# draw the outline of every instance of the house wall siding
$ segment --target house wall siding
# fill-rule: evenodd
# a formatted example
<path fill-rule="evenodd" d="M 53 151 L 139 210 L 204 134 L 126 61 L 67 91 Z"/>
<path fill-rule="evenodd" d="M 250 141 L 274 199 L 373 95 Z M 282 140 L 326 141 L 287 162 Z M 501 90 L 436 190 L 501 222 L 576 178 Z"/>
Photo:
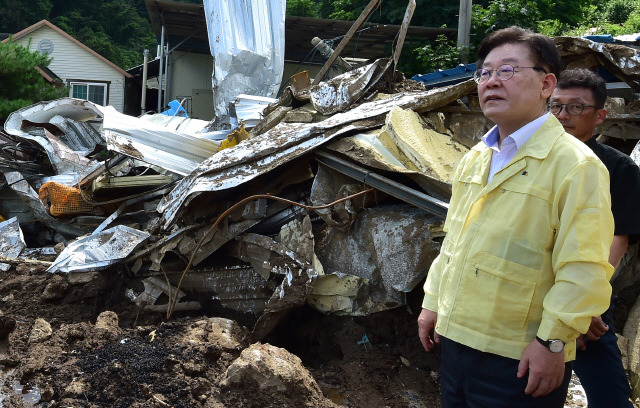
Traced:
<path fill-rule="evenodd" d="M 67 86 L 67 80 L 80 80 L 99 83 L 109 81 L 109 93 L 107 103 L 120 112 L 123 112 L 124 98 L 124 75 L 72 41 L 47 26 L 43 26 L 27 36 L 15 41 L 21 45 L 27 46 L 31 37 L 30 51 L 37 51 L 40 40 L 49 39 L 53 44 L 52 61 L 48 68 L 61 78 Z"/>
<path fill-rule="evenodd" d="M 169 73 L 169 81 L 168 100 L 187 98 L 192 97 L 192 103 L 196 103 L 202 106 L 193 106 L 189 109 L 192 116 L 205 120 L 211 120 L 213 117 L 213 96 L 210 101 L 200 98 L 203 90 L 207 90 L 211 93 L 212 83 L 213 57 L 209 55 L 176 51 L 171 54 Z"/>

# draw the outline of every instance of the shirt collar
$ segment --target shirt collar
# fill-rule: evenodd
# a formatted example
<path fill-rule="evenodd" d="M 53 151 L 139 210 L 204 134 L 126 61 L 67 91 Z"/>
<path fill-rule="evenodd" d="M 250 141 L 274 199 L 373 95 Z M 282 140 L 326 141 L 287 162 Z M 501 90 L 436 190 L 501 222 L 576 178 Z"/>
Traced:
<path fill-rule="evenodd" d="M 530 122 L 520 128 L 505 139 L 511 138 L 515 143 L 517 149 L 520 149 L 531 136 L 549 117 L 550 113 L 545 113 L 545 114 Z M 490 148 L 497 148 L 497 146 L 499 135 L 498 127 L 495 126 L 482 137 L 482 141 Z"/>

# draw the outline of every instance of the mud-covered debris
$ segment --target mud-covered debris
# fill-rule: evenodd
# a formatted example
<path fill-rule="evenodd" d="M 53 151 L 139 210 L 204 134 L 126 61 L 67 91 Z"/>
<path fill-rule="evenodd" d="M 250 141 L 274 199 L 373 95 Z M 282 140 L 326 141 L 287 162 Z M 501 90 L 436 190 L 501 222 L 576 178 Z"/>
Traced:
<path fill-rule="evenodd" d="M 47 340 L 51 337 L 53 332 L 50 324 L 45 320 L 41 318 L 35 319 L 35 321 L 28 339 L 29 344 L 33 344 L 43 342 Z"/>

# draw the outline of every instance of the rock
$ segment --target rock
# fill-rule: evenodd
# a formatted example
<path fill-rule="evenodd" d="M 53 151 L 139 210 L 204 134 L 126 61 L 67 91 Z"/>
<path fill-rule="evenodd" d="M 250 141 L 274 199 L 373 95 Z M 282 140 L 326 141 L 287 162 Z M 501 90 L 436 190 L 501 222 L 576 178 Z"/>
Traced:
<path fill-rule="evenodd" d="M 0 339 L 4 339 L 5 338 L 15 329 L 16 323 L 15 319 L 11 317 L 4 315 L 0 315 Z"/>
<path fill-rule="evenodd" d="M 247 331 L 233 320 L 216 317 L 200 320 L 191 325 L 186 334 L 183 341 L 187 344 L 197 343 L 210 345 L 223 350 L 243 350 L 247 345 Z"/>
<path fill-rule="evenodd" d="M 65 248 L 66 247 L 65 243 L 61 242 L 58 243 L 54 245 L 54 250 L 56 254 L 60 254 Z"/>
<path fill-rule="evenodd" d="M 49 301 L 54 300 L 62 299 L 69 289 L 69 285 L 63 277 L 58 275 L 54 275 L 49 282 L 45 288 L 42 294 L 42 298 Z"/>
<path fill-rule="evenodd" d="M 109 331 L 119 331 L 119 320 L 118 316 L 115 312 L 111 311 L 106 311 L 99 314 L 97 319 L 95 327 L 99 329 L 103 329 Z"/>
<path fill-rule="evenodd" d="M 29 336 L 28 343 L 33 344 L 43 342 L 49 339 L 52 335 L 52 329 L 49 323 L 41 318 L 36 319 L 36 320 Z"/>
<path fill-rule="evenodd" d="M 324 397 L 318 384 L 302 364 L 300 359 L 286 350 L 267 344 L 256 343 L 242 351 L 241 355 L 226 369 L 221 386 L 228 394 L 222 395 L 234 395 L 235 400 L 249 398 L 253 401 L 264 400 L 264 406 L 329 407 L 336 406 L 332 402 Z"/>

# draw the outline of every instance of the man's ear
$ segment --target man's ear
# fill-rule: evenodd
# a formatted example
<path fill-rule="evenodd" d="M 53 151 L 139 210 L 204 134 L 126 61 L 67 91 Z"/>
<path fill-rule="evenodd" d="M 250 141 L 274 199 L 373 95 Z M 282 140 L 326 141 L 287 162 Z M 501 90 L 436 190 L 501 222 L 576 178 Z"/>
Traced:
<path fill-rule="evenodd" d="M 598 109 L 596 112 L 597 119 L 596 120 L 596 125 L 598 125 L 604 122 L 605 119 L 607 114 L 607 110 L 603 108 L 604 109 Z"/>
<path fill-rule="evenodd" d="M 541 91 L 541 95 L 546 101 L 550 97 L 556 87 L 557 83 L 557 77 L 552 73 L 548 73 L 544 75 Z"/>

